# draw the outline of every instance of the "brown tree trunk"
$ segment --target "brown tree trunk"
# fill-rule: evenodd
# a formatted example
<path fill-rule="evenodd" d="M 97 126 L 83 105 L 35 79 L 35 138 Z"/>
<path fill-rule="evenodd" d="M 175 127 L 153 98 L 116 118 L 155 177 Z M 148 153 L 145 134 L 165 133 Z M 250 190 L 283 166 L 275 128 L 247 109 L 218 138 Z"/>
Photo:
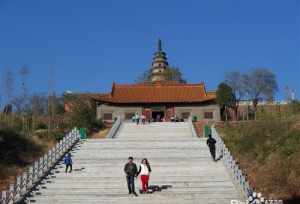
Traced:
<path fill-rule="evenodd" d="M 252 100 L 253 104 L 254 116 L 254 120 L 256 120 L 256 114 L 258 102 L 258 99 L 254 99 Z"/>
<path fill-rule="evenodd" d="M 238 121 L 239 120 L 238 117 L 238 110 L 239 106 L 237 102 L 236 105 L 234 107 L 235 120 Z"/>
<path fill-rule="evenodd" d="M 225 121 L 228 121 L 228 113 L 227 106 L 225 106 Z"/>

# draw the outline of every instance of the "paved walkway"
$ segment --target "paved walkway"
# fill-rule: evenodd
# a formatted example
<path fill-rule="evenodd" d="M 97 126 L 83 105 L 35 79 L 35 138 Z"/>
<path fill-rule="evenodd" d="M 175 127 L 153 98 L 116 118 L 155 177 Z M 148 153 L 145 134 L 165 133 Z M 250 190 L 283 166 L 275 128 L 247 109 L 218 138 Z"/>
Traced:
<path fill-rule="evenodd" d="M 191 131 L 187 123 L 154 123 L 143 126 L 137 126 L 131 123 L 124 123 L 118 133 L 116 139 L 89 139 L 76 147 L 73 153 L 73 157 L 74 163 L 73 167 L 74 171 L 69 174 L 64 173 L 64 167 L 62 164 L 58 165 L 54 173 L 45 183 L 31 200 L 35 203 L 47 204 L 48 203 L 63 204 L 74 203 L 72 204 L 83 203 L 89 204 L 98 203 L 108 204 L 113 203 L 125 204 L 129 203 L 142 204 L 142 203 L 149 204 L 189 204 L 193 203 L 210 204 L 230 204 L 231 199 L 241 199 L 239 194 L 235 187 L 222 162 L 215 163 L 211 160 L 208 149 L 205 144 L 205 140 L 197 138 L 193 138 Z M 160 192 L 156 192 L 152 194 L 144 194 L 137 197 L 128 195 L 123 167 L 129 156 L 134 156 L 136 164 L 140 162 L 142 158 L 146 157 L 149 159 L 153 171 L 150 177 L 150 185 L 170 185 L 171 187 Z M 139 178 L 136 182 L 136 190 L 140 187 Z"/>

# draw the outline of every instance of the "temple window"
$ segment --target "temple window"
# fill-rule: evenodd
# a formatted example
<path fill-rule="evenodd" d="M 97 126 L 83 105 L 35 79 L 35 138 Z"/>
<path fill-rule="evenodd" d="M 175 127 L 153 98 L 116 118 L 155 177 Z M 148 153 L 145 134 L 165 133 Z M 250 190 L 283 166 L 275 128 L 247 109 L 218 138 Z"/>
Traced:
<path fill-rule="evenodd" d="M 104 113 L 103 115 L 103 119 L 106 120 L 112 120 L 112 113 Z"/>
<path fill-rule="evenodd" d="M 100 102 L 96 102 L 96 106 L 99 107 L 102 105 Z"/>
<path fill-rule="evenodd" d="M 204 118 L 207 119 L 213 119 L 213 112 L 204 112 Z"/>
<path fill-rule="evenodd" d="M 181 112 L 181 117 L 184 119 L 188 119 L 190 115 L 190 112 L 183 112 L 182 114 Z"/>

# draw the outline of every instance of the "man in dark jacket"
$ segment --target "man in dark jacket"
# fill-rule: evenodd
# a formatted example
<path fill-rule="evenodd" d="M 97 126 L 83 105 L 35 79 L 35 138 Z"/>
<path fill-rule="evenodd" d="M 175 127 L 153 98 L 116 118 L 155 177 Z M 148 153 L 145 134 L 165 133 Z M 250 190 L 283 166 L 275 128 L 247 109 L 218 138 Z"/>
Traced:
<path fill-rule="evenodd" d="M 129 157 L 128 159 L 128 163 L 126 163 L 124 167 L 124 171 L 126 175 L 126 177 L 128 188 L 129 194 L 133 193 L 136 196 L 138 196 L 136 192 L 135 191 L 135 187 L 134 180 L 137 175 L 138 172 L 136 164 L 133 161 L 133 157 Z"/>
<path fill-rule="evenodd" d="M 214 161 L 216 161 L 215 157 L 216 153 L 216 147 L 215 149 L 216 140 L 213 138 L 212 137 L 210 133 L 209 136 L 207 140 L 207 144 L 210 150 L 211 155 Z"/>

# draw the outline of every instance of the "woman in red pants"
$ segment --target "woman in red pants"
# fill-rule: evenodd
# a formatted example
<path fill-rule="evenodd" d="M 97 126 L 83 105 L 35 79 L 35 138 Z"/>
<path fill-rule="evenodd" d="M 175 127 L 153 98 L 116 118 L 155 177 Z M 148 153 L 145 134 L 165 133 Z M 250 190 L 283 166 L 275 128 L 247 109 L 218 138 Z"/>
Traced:
<path fill-rule="evenodd" d="M 149 163 L 147 159 L 145 158 L 144 158 L 141 163 L 139 170 L 138 175 L 141 174 L 141 175 L 140 179 L 141 177 L 142 191 L 143 193 L 147 193 L 148 189 L 149 176 L 151 171 L 151 168 Z"/>

